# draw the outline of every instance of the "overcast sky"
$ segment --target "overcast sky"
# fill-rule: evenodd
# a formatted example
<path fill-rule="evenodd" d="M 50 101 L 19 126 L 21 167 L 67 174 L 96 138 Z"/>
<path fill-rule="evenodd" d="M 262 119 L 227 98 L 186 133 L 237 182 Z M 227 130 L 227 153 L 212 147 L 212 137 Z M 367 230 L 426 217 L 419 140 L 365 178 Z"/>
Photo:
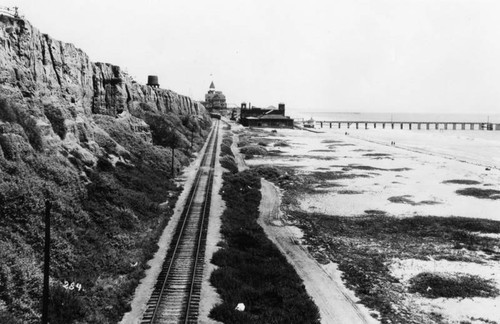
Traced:
<path fill-rule="evenodd" d="M 57 39 L 74 44 L 89 54 L 91 60 L 113 63 L 124 68 L 141 83 L 146 83 L 147 74 L 159 75 L 160 86 L 202 100 L 212 79 L 217 89 L 225 93 L 229 103 L 239 104 L 244 101 L 261 106 L 275 105 L 282 100 L 290 108 L 314 111 L 496 113 L 500 111 L 500 0 L 311 0 L 307 1 L 275 0 L 168 0 L 2 0 L 3 5 L 18 5 L 20 10 L 35 27 Z"/>

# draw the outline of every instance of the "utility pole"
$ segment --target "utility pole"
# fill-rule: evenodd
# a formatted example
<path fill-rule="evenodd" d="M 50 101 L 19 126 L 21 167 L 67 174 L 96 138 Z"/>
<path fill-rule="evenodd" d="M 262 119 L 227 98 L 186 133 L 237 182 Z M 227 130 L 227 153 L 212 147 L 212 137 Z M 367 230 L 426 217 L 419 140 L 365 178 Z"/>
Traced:
<path fill-rule="evenodd" d="M 48 324 L 48 317 L 49 295 L 50 295 L 49 290 L 49 280 L 50 258 L 50 213 L 52 204 L 49 200 L 45 200 L 45 236 L 44 259 L 44 267 L 43 290 L 43 299 L 42 303 L 43 307 L 42 312 L 42 324 Z"/>
<path fill-rule="evenodd" d="M 194 133 L 194 128 L 192 128 L 191 131 L 191 147 L 190 145 L 191 151 L 193 147 Z"/>
<path fill-rule="evenodd" d="M 172 149 L 172 154 L 171 171 L 171 176 L 173 180 L 175 178 L 174 163 L 175 159 L 174 161 L 175 154 L 174 150 L 175 150 L 174 146 L 172 144 L 171 151 Z"/>

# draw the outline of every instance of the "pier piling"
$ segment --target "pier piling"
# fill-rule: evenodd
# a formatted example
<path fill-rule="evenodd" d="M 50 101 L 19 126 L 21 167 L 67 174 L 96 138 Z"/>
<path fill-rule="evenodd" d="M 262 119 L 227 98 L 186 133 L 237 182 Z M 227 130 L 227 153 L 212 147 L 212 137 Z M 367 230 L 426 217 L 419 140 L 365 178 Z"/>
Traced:
<path fill-rule="evenodd" d="M 315 124 L 319 124 L 320 128 L 326 127 L 325 123 L 328 124 L 330 129 L 335 128 L 335 124 L 337 124 L 339 129 L 341 129 L 344 122 L 349 130 L 351 125 L 355 124 L 356 129 L 360 129 L 360 125 L 364 124 L 364 129 L 369 129 L 368 125 L 373 124 L 373 129 L 382 126 L 382 129 L 386 129 L 386 125 L 390 124 L 391 129 L 395 129 L 395 124 L 400 130 L 407 129 L 411 130 L 414 129 L 420 130 L 424 129 L 429 130 L 460 130 L 495 130 L 500 131 L 500 123 L 491 123 L 469 122 L 457 122 L 453 121 L 435 122 L 405 121 L 352 121 L 330 121 L 316 121 Z M 406 123 L 409 127 L 404 127 Z"/>

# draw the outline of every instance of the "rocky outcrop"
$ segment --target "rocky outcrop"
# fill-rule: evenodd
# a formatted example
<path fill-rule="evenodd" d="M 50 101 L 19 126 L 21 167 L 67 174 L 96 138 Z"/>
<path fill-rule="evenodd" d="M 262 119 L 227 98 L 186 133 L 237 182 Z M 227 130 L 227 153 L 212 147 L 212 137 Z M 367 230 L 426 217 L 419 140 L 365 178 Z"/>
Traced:
<path fill-rule="evenodd" d="M 59 140 L 75 142 L 79 145 L 89 146 L 98 126 L 92 121 L 94 113 L 118 117 L 144 138 L 151 141 L 151 134 L 149 126 L 143 119 L 145 112 L 151 112 L 161 114 L 174 114 L 179 117 L 197 115 L 197 120 L 209 121 L 209 117 L 204 107 L 192 99 L 169 90 L 155 88 L 137 83 L 117 66 L 111 64 L 91 62 L 87 54 L 73 45 L 56 40 L 36 29 L 26 20 L 0 16 L 0 97 L 9 99 L 13 104 L 25 107 L 43 129 L 46 142 L 50 144 L 59 141 L 58 134 L 50 130 L 54 128 L 54 122 L 45 111 L 57 111 L 57 116 L 63 116 L 64 121 L 61 127 L 65 128 L 64 137 Z"/>
<path fill-rule="evenodd" d="M 0 147 L 2 148 L 0 151 L 0 157 L 4 157 L 11 160 L 18 159 L 21 155 L 25 155 L 33 152 L 33 149 L 29 143 L 24 131 L 20 125 L 16 124 L 4 123 L 0 123 Z"/>

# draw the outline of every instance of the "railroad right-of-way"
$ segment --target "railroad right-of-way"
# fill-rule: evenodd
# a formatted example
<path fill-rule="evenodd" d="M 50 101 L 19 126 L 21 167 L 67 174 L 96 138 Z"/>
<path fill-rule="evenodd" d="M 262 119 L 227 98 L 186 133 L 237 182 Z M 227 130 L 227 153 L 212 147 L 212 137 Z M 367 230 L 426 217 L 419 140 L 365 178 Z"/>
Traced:
<path fill-rule="evenodd" d="M 153 291 L 143 315 L 141 323 L 198 323 L 198 318 L 200 297 L 205 251 L 205 247 L 214 175 L 218 138 L 219 121 L 217 119 L 209 137 L 209 141 L 194 182 L 190 190 L 185 207 L 182 213 Z"/>

